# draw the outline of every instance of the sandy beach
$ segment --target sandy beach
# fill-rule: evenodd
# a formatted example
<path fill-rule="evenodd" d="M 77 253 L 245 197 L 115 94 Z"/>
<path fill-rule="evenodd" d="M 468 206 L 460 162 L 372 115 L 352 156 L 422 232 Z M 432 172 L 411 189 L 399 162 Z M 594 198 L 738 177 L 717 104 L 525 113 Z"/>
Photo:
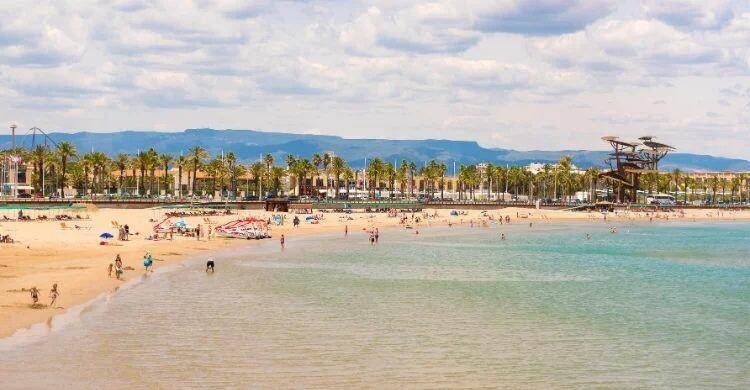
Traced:
<path fill-rule="evenodd" d="M 156 268 L 179 262 L 189 257 L 204 254 L 208 258 L 213 251 L 254 244 L 259 241 L 215 237 L 210 240 L 175 235 L 173 240 L 146 240 L 156 222 L 164 219 L 165 209 L 93 209 L 80 213 L 82 220 L 67 221 L 64 228 L 60 221 L 0 221 L 0 235 L 10 235 L 15 243 L 0 243 L 0 338 L 36 323 L 53 321 L 54 316 L 75 305 L 86 302 L 103 293 L 116 291 L 123 282 L 144 274 L 142 259 L 146 252 L 152 252 Z M 458 216 L 450 216 L 450 210 L 427 210 L 415 214 L 419 221 L 411 221 L 412 213 L 404 214 L 409 219 L 405 223 L 417 230 L 452 224 L 476 224 L 490 226 L 500 217 L 509 216 L 512 224 L 532 224 L 605 221 L 602 213 L 505 208 L 485 211 L 460 211 Z M 323 213 L 323 219 L 317 224 L 306 223 L 302 214 L 302 222 L 298 228 L 293 227 L 291 221 L 294 215 L 289 212 L 283 225 L 272 227 L 273 240 L 277 242 L 281 234 L 285 235 L 287 245 L 294 245 L 294 238 L 303 235 L 337 232 L 343 233 L 346 225 L 350 235 L 363 234 L 361 230 L 373 227 L 383 228 L 404 226 L 399 217 L 389 217 L 387 213 L 356 213 L 349 215 L 338 213 Z M 621 212 L 607 214 L 606 223 L 616 226 L 626 221 L 659 222 L 673 221 L 696 222 L 711 220 L 750 220 L 750 211 L 720 211 L 706 208 L 665 213 Z M 239 211 L 232 215 L 183 217 L 187 223 L 215 226 L 233 220 L 250 216 L 266 219 L 274 213 L 259 211 Z M 113 222 L 129 225 L 132 234 L 129 241 L 100 239 L 99 235 L 105 231 L 117 236 Z M 108 276 L 107 269 L 119 253 L 126 269 L 122 281 Z M 60 295 L 54 308 L 49 307 L 49 289 L 57 282 Z M 40 305 L 33 308 L 29 290 L 32 286 L 39 289 Z"/>

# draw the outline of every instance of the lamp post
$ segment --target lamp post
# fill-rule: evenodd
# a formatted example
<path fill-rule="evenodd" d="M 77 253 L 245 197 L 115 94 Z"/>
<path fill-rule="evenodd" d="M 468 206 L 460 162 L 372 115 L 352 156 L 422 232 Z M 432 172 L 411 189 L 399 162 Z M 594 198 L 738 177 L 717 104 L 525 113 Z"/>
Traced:
<path fill-rule="evenodd" d="M 12 182 L 13 188 L 12 193 L 14 198 L 17 197 L 18 173 L 18 157 L 14 154 L 16 154 L 16 148 L 15 131 L 18 125 L 14 124 L 11 124 L 10 127 L 12 134 L 12 150 L 11 148 L 13 154 L 12 159 L 13 165 L 10 167 L 15 166 L 13 170 L 13 184 Z"/>

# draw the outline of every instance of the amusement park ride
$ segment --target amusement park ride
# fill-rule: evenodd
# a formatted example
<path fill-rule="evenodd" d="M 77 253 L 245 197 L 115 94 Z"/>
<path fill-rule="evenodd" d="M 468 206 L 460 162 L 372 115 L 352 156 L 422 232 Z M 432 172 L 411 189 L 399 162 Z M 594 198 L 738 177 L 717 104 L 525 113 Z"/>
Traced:
<path fill-rule="evenodd" d="M 24 168 L 22 159 L 18 152 L 18 147 L 31 150 L 40 145 L 48 149 L 55 146 L 56 142 L 45 132 L 41 129 L 37 127 L 30 128 L 24 135 L 20 146 L 16 144 L 16 133 L 17 125 L 10 125 L 11 133 L 11 148 L 0 163 L 0 181 L 2 181 L 2 194 L 9 195 L 14 197 L 18 195 L 19 183 L 19 175 Z M 29 144 L 27 147 L 27 140 Z"/>
<path fill-rule="evenodd" d="M 636 202 L 637 194 L 641 175 L 658 172 L 658 164 L 669 152 L 674 151 L 674 147 L 654 141 L 655 136 L 642 136 L 636 141 L 630 142 L 621 140 L 615 136 L 606 136 L 601 139 L 611 145 L 613 151 L 605 161 L 611 169 L 600 174 L 600 177 L 610 180 L 613 184 L 616 201 L 621 203 L 626 202 Z"/>

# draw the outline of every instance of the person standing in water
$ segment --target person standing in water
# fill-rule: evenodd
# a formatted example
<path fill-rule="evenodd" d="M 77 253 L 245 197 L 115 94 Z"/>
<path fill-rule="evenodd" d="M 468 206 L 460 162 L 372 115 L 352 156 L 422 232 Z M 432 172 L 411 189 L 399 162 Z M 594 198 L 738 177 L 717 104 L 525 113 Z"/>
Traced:
<path fill-rule="evenodd" d="M 285 245 L 285 238 L 283 234 L 282 234 L 280 238 L 280 245 L 282 250 L 284 249 Z"/>
<path fill-rule="evenodd" d="M 376 243 L 378 243 L 379 239 L 379 232 L 378 228 L 375 228 L 374 233 L 375 244 Z"/>
<path fill-rule="evenodd" d="M 54 308 L 54 304 L 56 303 L 56 300 L 59 295 L 59 293 L 57 289 L 57 283 L 54 283 L 52 288 L 50 291 L 49 296 L 51 300 L 50 305 L 51 308 Z"/>
<path fill-rule="evenodd" d="M 348 235 L 348 225 L 345 225 L 345 237 L 349 236 Z"/>
<path fill-rule="evenodd" d="M 152 271 L 152 269 L 149 269 L 152 267 L 153 263 L 153 259 L 150 253 L 148 251 L 146 255 L 144 255 L 144 259 L 143 263 L 144 265 L 145 271 Z"/>
<path fill-rule="evenodd" d="M 118 254 L 115 260 L 115 270 L 116 278 L 119 280 L 124 271 L 123 268 L 123 264 L 119 254 Z"/>

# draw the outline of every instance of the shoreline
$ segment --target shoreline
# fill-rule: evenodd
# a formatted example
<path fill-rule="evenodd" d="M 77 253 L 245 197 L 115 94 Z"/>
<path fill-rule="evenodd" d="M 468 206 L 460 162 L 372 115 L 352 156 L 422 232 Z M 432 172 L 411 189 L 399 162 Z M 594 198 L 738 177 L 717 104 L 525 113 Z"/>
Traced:
<path fill-rule="evenodd" d="M 383 214 L 360 214 L 324 213 L 324 220 L 318 225 L 303 223 L 298 229 L 291 225 L 292 214 L 287 214 L 285 225 L 274 227 L 271 231 L 273 237 L 264 241 L 236 239 L 216 237 L 209 241 L 178 237 L 173 240 L 148 241 L 141 238 L 99 246 L 98 233 L 111 222 L 128 220 L 134 232 L 148 232 L 154 216 L 165 211 L 150 209 L 138 210 L 102 209 L 90 213 L 92 218 L 74 222 L 88 226 L 80 230 L 59 230 L 57 222 L 28 222 L 0 223 L 0 233 L 11 235 L 20 242 L 15 244 L 0 244 L 0 253 L 6 254 L 0 264 L 0 340 L 6 340 L 42 324 L 52 329 L 55 322 L 80 306 L 86 307 L 103 296 L 110 296 L 144 274 L 139 258 L 147 251 L 154 254 L 157 269 L 180 265 L 203 256 L 209 257 L 241 248 L 254 248 L 270 240 L 277 246 L 280 235 L 284 234 L 288 241 L 293 237 L 344 233 L 345 224 L 352 235 L 374 226 L 382 229 L 403 228 L 398 219 Z M 555 225 L 586 223 L 614 224 L 635 222 L 649 224 L 649 217 L 635 213 L 623 213 L 612 215 L 605 221 L 601 213 L 589 213 L 519 209 L 490 210 L 483 216 L 481 211 L 466 209 L 466 214 L 450 217 L 447 210 L 424 210 L 426 214 L 437 213 L 438 217 L 414 223 L 414 228 L 421 229 L 447 225 L 449 221 L 456 225 L 489 221 L 489 216 L 510 216 L 512 225 L 534 224 Z M 653 219 L 652 223 L 750 222 L 750 212 L 718 212 L 708 209 L 701 209 L 688 215 L 667 217 L 667 212 Z M 31 309 L 28 288 L 35 286 L 40 289 L 40 304 L 48 303 L 47 287 L 59 282 L 61 295 L 58 299 L 60 308 Z M 115 254 L 121 254 L 125 265 L 134 269 L 125 273 L 125 279 L 121 281 L 107 277 L 107 265 L 113 261 Z M 248 211 L 228 216 L 211 216 L 214 225 L 250 215 L 265 218 L 273 213 L 258 211 Z M 198 217 L 184 217 L 191 223 L 199 223 Z"/>

